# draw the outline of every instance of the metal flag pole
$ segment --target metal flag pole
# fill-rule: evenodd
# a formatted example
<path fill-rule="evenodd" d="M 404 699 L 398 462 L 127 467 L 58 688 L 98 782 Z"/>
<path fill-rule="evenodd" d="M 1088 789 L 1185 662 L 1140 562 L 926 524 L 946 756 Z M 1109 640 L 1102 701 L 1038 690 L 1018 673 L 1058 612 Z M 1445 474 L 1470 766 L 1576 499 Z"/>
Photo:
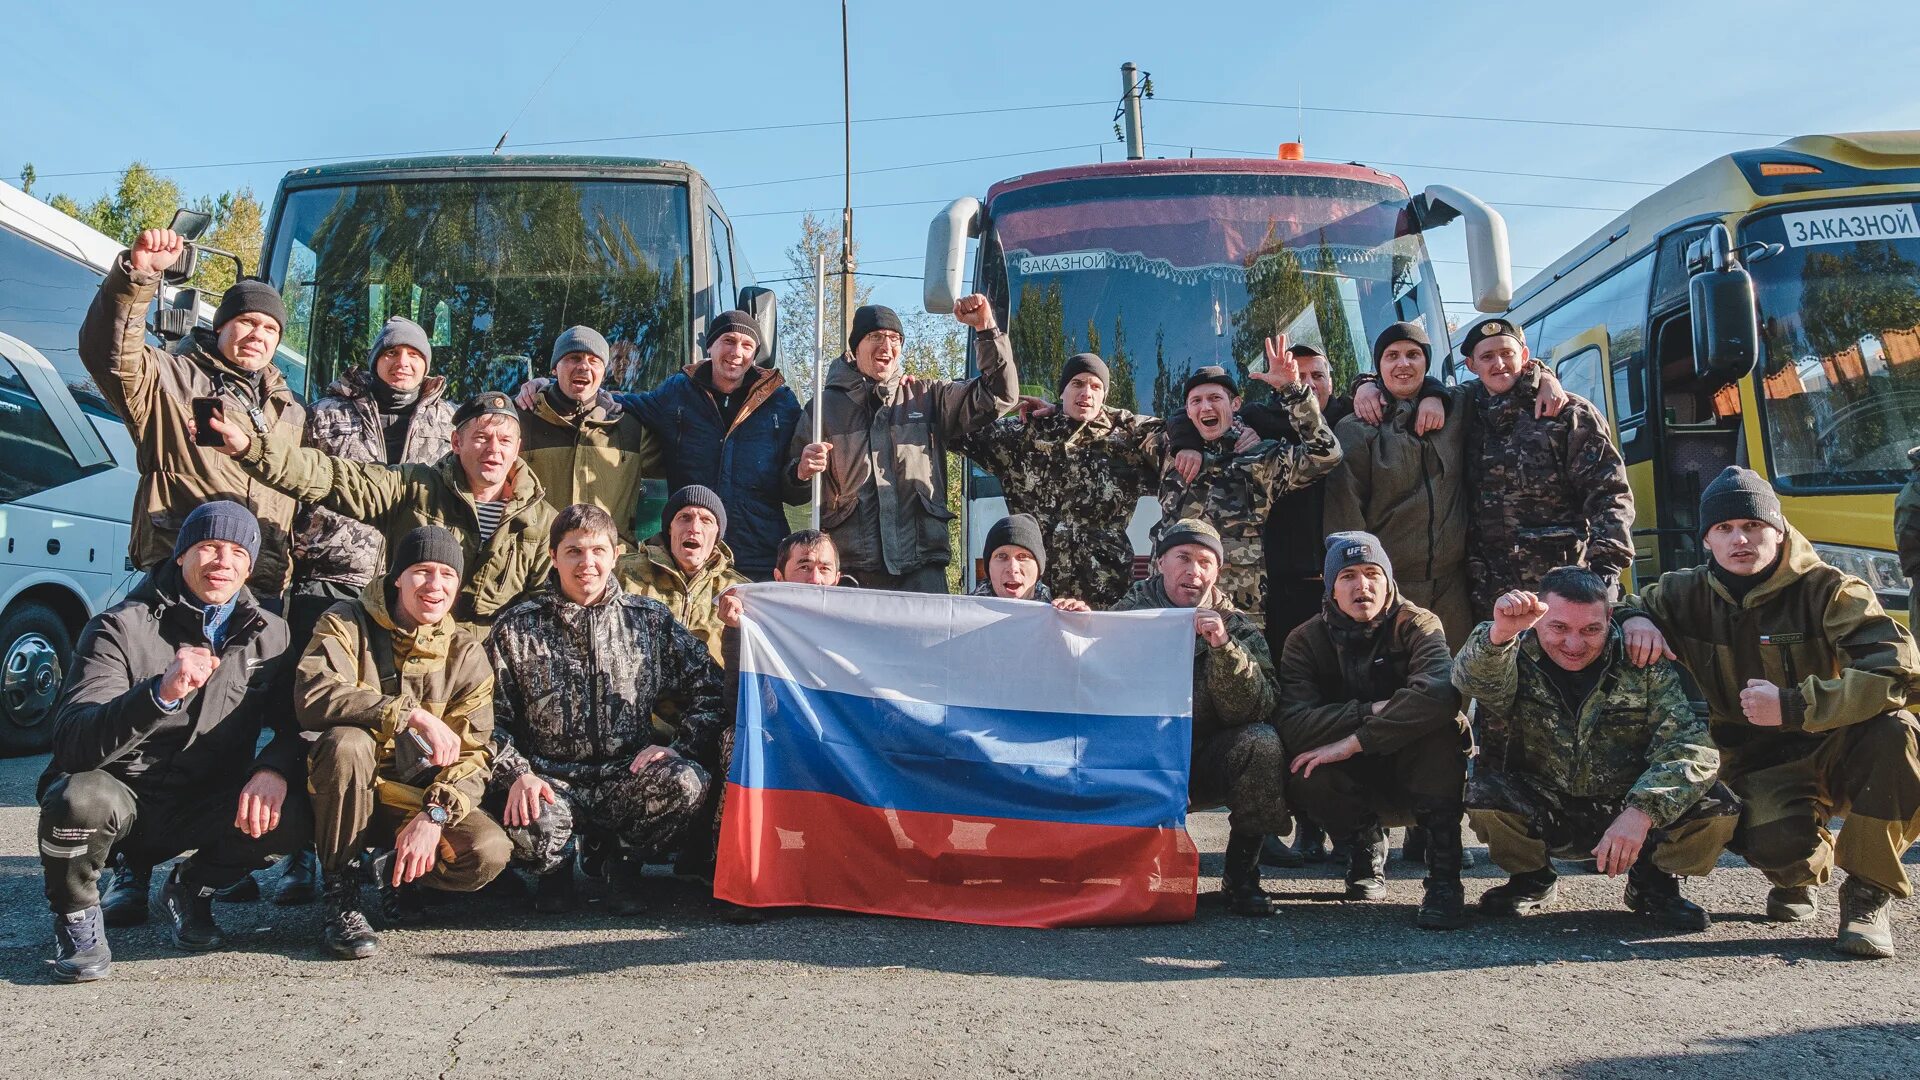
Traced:
<path fill-rule="evenodd" d="M 816 444 L 823 441 L 823 417 L 824 403 L 822 399 L 826 367 L 824 325 L 825 267 L 826 256 L 824 247 L 816 251 L 816 288 L 814 366 L 812 404 L 813 431 L 811 441 Z M 810 529 L 820 529 L 823 473 L 815 473 L 811 480 Z"/>

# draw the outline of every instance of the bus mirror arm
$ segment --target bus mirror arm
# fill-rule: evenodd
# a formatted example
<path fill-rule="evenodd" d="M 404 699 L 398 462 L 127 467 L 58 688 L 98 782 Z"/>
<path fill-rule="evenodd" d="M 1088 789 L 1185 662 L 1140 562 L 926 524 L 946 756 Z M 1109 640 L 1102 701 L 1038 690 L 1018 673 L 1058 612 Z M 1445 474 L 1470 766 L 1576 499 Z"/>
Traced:
<path fill-rule="evenodd" d="M 1458 218 L 1465 223 L 1470 277 L 1474 304 L 1477 310 L 1490 313 L 1504 313 L 1512 302 L 1513 286 L 1507 229 L 1503 217 L 1489 205 L 1470 193 L 1447 185 L 1431 185 L 1414 200 L 1414 214 L 1422 230 L 1440 227 Z"/>
<path fill-rule="evenodd" d="M 936 314 L 952 314 L 955 302 L 962 294 L 967 240 L 980 235 L 983 215 L 980 201 L 970 196 L 963 196 L 950 204 L 934 218 L 929 227 L 926 252 L 923 287 L 925 311 Z"/>

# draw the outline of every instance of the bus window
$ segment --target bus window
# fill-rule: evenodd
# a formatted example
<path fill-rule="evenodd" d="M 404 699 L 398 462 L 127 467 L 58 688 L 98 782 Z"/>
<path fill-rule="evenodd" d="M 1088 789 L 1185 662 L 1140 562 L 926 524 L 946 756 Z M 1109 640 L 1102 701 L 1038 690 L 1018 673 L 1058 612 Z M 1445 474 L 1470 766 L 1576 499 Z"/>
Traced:
<path fill-rule="evenodd" d="M 1548 313 L 1532 347 L 1538 353 L 1549 354 L 1560 345 L 1596 327 L 1605 327 L 1608 340 L 1607 358 L 1613 382 L 1613 409 L 1623 424 L 1644 414 L 1646 406 L 1646 359 L 1645 336 L 1649 282 L 1653 261 L 1651 252 L 1607 276 Z M 1604 388 L 1599 395 L 1576 391 L 1598 404 L 1605 399 Z"/>
<path fill-rule="evenodd" d="M 84 407 L 99 415 L 117 419 L 99 395 L 78 356 L 77 331 L 101 283 L 101 273 L 6 229 L 0 229 L 0 303 L 0 331 L 14 335 L 40 352 L 53 365 Z"/>
<path fill-rule="evenodd" d="M 1553 363 L 1555 373 L 1567 391 L 1591 402 L 1604 413 L 1610 413 L 1601 354 L 1597 347 L 1589 346 Z"/>
<path fill-rule="evenodd" d="M 79 465 L 44 408 L 12 362 L 0 356 L 0 456 L 9 466 L 0 472 L 0 503 L 14 502 L 81 479 L 90 471 Z"/>
<path fill-rule="evenodd" d="M 727 225 L 717 212 L 710 210 L 708 227 L 712 262 L 713 297 L 710 315 L 735 308 L 738 301 L 731 240 Z"/>

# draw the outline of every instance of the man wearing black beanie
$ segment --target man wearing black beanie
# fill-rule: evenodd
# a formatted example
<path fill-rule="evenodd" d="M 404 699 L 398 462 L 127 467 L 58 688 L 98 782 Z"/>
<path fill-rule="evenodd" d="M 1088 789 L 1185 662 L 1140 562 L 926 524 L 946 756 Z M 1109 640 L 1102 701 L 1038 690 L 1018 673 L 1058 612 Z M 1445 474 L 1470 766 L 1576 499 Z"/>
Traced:
<path fill-rule="evenodd" d="M 1772 881 L 1765 912 L 1776 922 L 1802 922 L 1817 915 L 1816 886 L 1826 884 L 1835 865 L 1847 873 L 1840 891 L 1839 952 L 1859 957 L 1892 957 L 1891 904 L 1913 892 L 1901 858 L 1920 835 L 1920 726 L 1909 706 L 1920 683 L 1920 657 L 1911 635 L 1882 609 L 1871 585 L 1826 563 L 1806 538 L 1788 524 L 1769 481 L 1750 470 L 1729 465 L 1702 493 L 1698 527 L 1710 559 L 1698 568 L 1666 573 L 1618 609 L 1629 657 L 1640 666 L 1677 654 L 1708 700 L 1712 741 L 1722 749 L 1720 777 L 1743 802 L 1740 826 L 1730 847 Z M 1842 816 L 1846 824 L 1835 840 L 1826 824 Z"/>
<path fill-rule="evenodd" d="M 147 345 L 145 311 L 161 288 L 163 274 L 182 258 L 187 242 L 169 229 L 143 230 L 105 276 L 79 333 L 79 355 L 107 403 L 126 423 L 128 435 L 139 449 L 141 475 L 132 510 L 128 557 L 135 568 L 146 570 L 169 557 L 180 521 L 192 506 L 216 498 L 238 498 L 259 520 L 263 543 L 248 584 L 263 606 L 278 613 L 291 576 L 290 534 L 296 507 L 294 499 L 253 482 L 229 459 L 192 445 L 193 399 L 216 398 L 227 420 L 259 435 L 274 433 L 298 444 L 305 429 L 306 411 L 296 394 L 272 362 L 288 319 L 277 290 L 260 279 L 242 278 L 223 295 L 210 328 L 195 327 L 177 353 Z"/>
<path fill-rule="evenodd" d="M 947 592 L 946 570 L 952 556 L 945 453 L 965 437 L 1013 408 L 1020 388 L 1011 348 L 985 296 L 974 293 L 955 302 L 955 318 L 971 330 L 978 375 L 967 380 L 938 380 L 902 373 L 904 334 L 899 317 L 888 308 L 868 305 L 855 313 L 848 354 L 835 364 L 821 395 L 808 405 L 790 442 L 787 500 L 795 504 L 811 499 L 811 478 L 821 475 L 821 525 L 834 539 L 845 569 L 869 588 L 932 593 Z M 824 442 L 812 442 L 812 410 L 820 410 Z"/>
<path fill-rule="evenodd" d="M 998 479 L 1010 512 L 1031 518 L 1052 552 L 1041 568 L 1041 582 L 1052 596 L 1077 599 L 1102 610 L 1118 601 L 1132 583 L 1133 546 L 1126 531 L 1140 500 L 1155 494 L 1163 453 L 1163 421 L 1106 405 L 1112 382 L 1108 364 L 1092 352 L 1068 357 L 1058 377 L 1058 405 L 997 421 L 962 438 L 955 448 Z M 982 555 L 991 557 L 992 545 Z"/>

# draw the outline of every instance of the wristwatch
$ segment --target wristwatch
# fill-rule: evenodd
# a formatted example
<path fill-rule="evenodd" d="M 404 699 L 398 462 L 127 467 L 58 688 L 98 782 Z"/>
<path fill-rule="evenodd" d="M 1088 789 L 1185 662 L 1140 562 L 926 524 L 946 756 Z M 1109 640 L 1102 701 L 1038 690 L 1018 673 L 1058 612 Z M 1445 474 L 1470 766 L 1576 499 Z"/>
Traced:
<path fill-rule="evenodd" d="M 423 811 L 429 821 L 434 825 L 444 827 L 451 823 L 451 813 L 445 806 L 436 804 L 429 804 L 424 807 Z"/>

